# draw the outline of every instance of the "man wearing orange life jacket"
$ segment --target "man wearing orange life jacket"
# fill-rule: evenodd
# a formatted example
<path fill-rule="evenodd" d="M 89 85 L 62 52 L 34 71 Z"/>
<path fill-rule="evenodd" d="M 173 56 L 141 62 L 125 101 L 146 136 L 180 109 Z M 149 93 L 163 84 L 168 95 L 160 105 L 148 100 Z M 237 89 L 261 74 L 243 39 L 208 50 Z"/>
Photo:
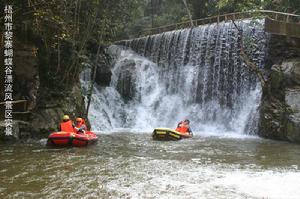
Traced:
<path fill-rule="evenodd" d="M 176 129 L 175 130 L 182 133 L 191 135 L 192 134 L 192 130 L 191 130 L 189 125 L 190 123 L 190 122 L 187 118 L 186 120 L 179 122 Z"/>
<path fill-rule="evenodd" d="M 81 118 L 76 118 L 75 126 L 74 129 L 75 133 L 86 133 L 84 132 L 88 129 L 87 128 L 85 124 L 85 121 Z"/>
<path fill-rule="evenodd" d="M 68 115 L 64 115 L 63 117 L 63 121 L 60 123 L 59 128 L 60 131 L 69 132 L 74 132 L 73 123 L 70 119 Z"/>

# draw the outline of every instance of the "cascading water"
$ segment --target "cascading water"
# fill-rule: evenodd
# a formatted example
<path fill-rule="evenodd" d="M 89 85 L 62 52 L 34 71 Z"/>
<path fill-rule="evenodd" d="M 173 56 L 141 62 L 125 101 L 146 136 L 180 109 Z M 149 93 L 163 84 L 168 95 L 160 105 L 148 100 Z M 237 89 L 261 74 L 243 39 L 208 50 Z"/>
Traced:
<path fill-rule="evenodd" d="M 113 58 L 112 79 L 109 87 L 95 86 L 89 118 L 95 130 L 115 130 L 119 128 L 125 128 L 145 132 L 150 132 L 156 127 L 164 127 L 175 128 L 178 121 L 187 118 L 191 121 L 191 126 L 194 132 L 207 134 L 234 133 L 239 134 L 255 132 L 257 114 L 261 93 L 258 81 L 254 73 L 249 71 L 239 56 L 240 44 L 238 31 L 232 23 L 224 23 L 205 25 L 190 29 L 186 29 L 120 42 L 109 47 L 108 52 Z M 264 67 L 265 52 L 267 36 L 263 29 L 264 20 L 252 22 L 248 20 L 238 22 L 238 26 L 243 30 L 244 43 L 251 39 L 256 45 L 248 49 L 252 59 L 260 68 Z"/>

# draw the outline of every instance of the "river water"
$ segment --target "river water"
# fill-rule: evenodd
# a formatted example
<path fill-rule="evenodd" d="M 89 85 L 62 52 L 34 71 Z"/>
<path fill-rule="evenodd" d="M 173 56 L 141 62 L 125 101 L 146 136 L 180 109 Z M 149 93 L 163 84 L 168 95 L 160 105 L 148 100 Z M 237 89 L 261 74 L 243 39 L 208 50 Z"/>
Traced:
<path fill-rule="evenodd" d="M 252 135 L 256 134 L 261 93 L 261 89 L 254 74 L 249 71 L 239 56 L 240 43 L 238 31 L 230 22 L 224 22 L 150 36 L 120 43 L 121 46 L 110 46 L 109 53 L 113 58 L 111 82 L 107 86 L 96 85 L 92 97 L 89 118 L 94 131 L 100 131 L 98 144 L 84 148 L 46 148 L 45 140 L 14 144 L 0 144 L 0 198 L 155 198 L 183 198 L 208 199 L 249 198 L 296 199 L 300 198 L 300 145 L 261 139 Z M 263 21 L 242 21 L 237 24 L 243 29 L 243 37 L 251 39 L 256 45 L 248 49 L 254 63 L 261 68 L 264 68 L 268 37 L 263 30 Z M 195 133 L 195 138 L 171 142 L 160 142 L 151 140 L 152 128 L 161 127 L 174 128 L 178 122 L 187 118 L 191 120 L 191 126 Z M 88 70 L 82 74 L 81 82 L 86 91 L 90 84 L 89 79 L 90 75 Z M 105 133 L 102 131 L 119 131 Z"/>
<path fill-rule="evenodd" d="M 225 136 L 219 137 L 197 135 L 192 139 L 170 142 L 152 141 L 150 133 L 110 133 L 99 135 L 99 140 L 97 144 L 86 148 L 64 148 L 58 149 L 45 147 L 45 140 L 14 144 L 0 144 L 0 198 L 198 198 L 291 198 L 295 199 L 300 197 L 300 146 L 284 142 L 271 141 L 249 136 L 229 137 Z"/>

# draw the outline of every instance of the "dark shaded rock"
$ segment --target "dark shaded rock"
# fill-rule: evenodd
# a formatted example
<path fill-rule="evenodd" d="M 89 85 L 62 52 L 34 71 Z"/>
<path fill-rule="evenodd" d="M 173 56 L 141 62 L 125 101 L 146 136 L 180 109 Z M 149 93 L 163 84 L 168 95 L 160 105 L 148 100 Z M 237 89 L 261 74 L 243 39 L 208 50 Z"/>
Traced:
<path fill-rule="evenodd" d="M 265 88 L 263 88 L 263 96 L 261 106 L 259 126 L 259 130 L 258 134 L 263 137 L 273 139 L 290 141 L 299 143 L 299 111 L 299 99 L 298 90 L 300 81 L 300 39 L 298 38 L 276 35 L 271 35 L 269 42 L 269 47 L 268 56 L 266 62 L 266 68 L 269 72 L 268 82 Z"/>
<path fill-rule="evenodd" d="M 293 87 L 295 85 L 300 85 L 300 57 L 299 59 L 295 59 L 290 61 L 283 62 L 281 66 L 282 67 L 282 71 L 284 74 L 286 86 L 291 87 Z"/>
<path fill-rule="evenodd" d="M 300 124 L 299 117 L 290 116 L 287 121 L 287 136 L 288 140 L 293 142 L 300 143 Z"/>
<path fill-rule="evenodd" d="M 111 81 L 111 74 L 112 76 L 111 70 L 108 64 L 106 63 L 102 63 L 97 66 L 96 77 L 96 79 L 95 80 L 98 85 L 103 86 L 109 86 L 109 85 Z"/>
<path fill-rule="evenodd" d="M 28 109 L 32 110 L 36 107 L 37 94 L 39 87 L 39 74 L 38 59 L 36 53 L 38 48 L 34 44 L 30 43 L 26 43 L 16 40 L 14 43 L 15 50 L 14 51 L 14 60 L 13 58 L 14 63 L 13 70 L 13 92 L 14 90 L 13 96 L 14 100 L 28 100 Z M 1 78 L 0 83 L 0 95 L 1 99 L 4 99 L 3 95 L 5 94 L 3 90 L 4 86 L 4 78 Z M 4 77 L 4 70 L 0 70 L 1 77 Z"/>
<path fill-rule="evenodd" d="M 81 70 L 81 65 L 76 65 L 74 74 L 68 70 L 66 66 L 71 63 L 73 51 L 72 41 L 61 41 L 59 50 L 61 59 L 58 61 L 57 56 L 58 52 L 57 48 L 48 48 L 40 37 L 37 35 L 24 39 L 24 35 L 22 31 L 17 31 L 14 40 L 14 44 L 13 89 L 13 96 L 14 100 L 23 101 L 27 104 L 26 108 L 19 108 L 19 104 L 14 105 L 13 110 L 14 127 L 15 137 L 24 138 L 40 138 L 47 137 L 52 131 L 56 131 L 61 119 L 64 114 L 69 114 L 73 120 L 76 117 L 84 117 L 86 112 L 84 100 L 77 76 L 77 70 Z M 4 78 L 0 79 L 0 95 L 3 100 Z M 0 76 L 4 77 L 4 70 L 0 70 Z M 0 140 L 4 132 L 2 126 Z M 71 77 L 66 80 L 63 81 L 64 77 Z M 1 114 L 0 118 L 3 119 L 4 114 Z M 0 53 L 0 58 L 3 58 L 3 54 Z M 86 121 L 88 126 L 90 122 Z M 1 49 L 3 53 L 3 45 Z M 2 113 L 2 108 L 0 111 Z"/>
<path fill-rule="evenodd" d="M 270 68 L 275 64 L 280 64 L 285 60 L 296 58 L 300 58 L 300 38 L 296 38 L 283 36 L 277 35 L 273 35 L 270 37 L 269 46 L 269 52 L 268 61 L 270 64 L 265 65 Z"/>
<path fill-rule="evenodd" d="M 300 58 L 293 59 L 289 59 L 284 61 L 279 65 L 274 65 L 271 69 L 270 77 L 267 85 L 263 91 L 263 98 L 261 108 L 261 115 L 259 127 L 259 135 L 263 137 L 274 139 L 291 141 L 300 143 L 300 74 Z"/>
<path fill-rule="evenodd" d="M 112 72 L 111 71 L 110 57 L 106 52 L 104 48 L 100 48 L 102 49 L 97 58 L 96 56 L 95 58 L 96 54 L 93 59 L 96 62 L 92 64 L 97 65 L 96 75 L 96 79 L 95 80 L 98 85 L 103 86 L 108 86 L 110 85 Z M 96 53 L 95 51 L 94 53 Z"/>
<path fill-rule="evenodd" d="M 134 61 L 129 59 L 126 59 L 122 61 L 124 63 L 120 64 L 121 66 L 120 71 L 122 71 L 119 75 L 118 79 L 117 88 L 118 91 L 125 101 L 129 101 L 133 99 L 135 96 L 136 90 L 136 86 L 135 84 L 136 80 L 135 69 L 136 65 Z"/>
<path fill-rule="evenodd" d="M 263 102 L 263 104 L 261 108 L 261 112 L 262 114 L 260 118 L 260 126 L 258 134 L 263 137 L 272 139 L 281 140 L 288 140 L 286 136 L 285 128 L 286 118 L 287 117 L 286 108 L 284 104 L 279 100 L 275 98 L 271 98 Z"/>
<path fill-rule="evenodd" d="M 297 89 L 290 89 L 286 91 L 286 103 L 289 107 L 291 111 L 289 117 L 288 115 L 286 130 L 288 139 L 295 142 L 299 142 L 300 144 L 300 87 Z"/>
<path fill-rule="evenodd" d="M 68 89 L 69 91 L 53 93 L 45 93 L 48 91 L 42 91 L 41 98 L 39 98 L 38 108 L 33 112 L 32 120 L 31 122 L 30 131 L 33 137 L 46 137 L 52 132 L 58 130 L 58 126 L 64 114 L 68 114 L 73 121 L 77 117 L 84 117 L 85 111 L 84 100 L 81 89 L 79 83 Z"/>

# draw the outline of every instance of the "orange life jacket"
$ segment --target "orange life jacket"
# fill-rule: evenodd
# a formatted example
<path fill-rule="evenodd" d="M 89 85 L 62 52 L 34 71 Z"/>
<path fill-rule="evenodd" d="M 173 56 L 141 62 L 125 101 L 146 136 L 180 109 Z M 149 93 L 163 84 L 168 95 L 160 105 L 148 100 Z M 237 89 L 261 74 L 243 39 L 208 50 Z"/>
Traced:
<path fill-rule="evenodd" d="M 175 130 L 182 133 L 190 133 L 188 132 L 189 128 L 185 126 L 180 126 L 175 129 Z"/>
<path fill-rule="evenodd" d="M 66 132 L 74 132 L 73 125 L 72 127 L 72 122 L 73 121 L 69 120 L 68 121 L 60 123 L 60 130 Z"/>

